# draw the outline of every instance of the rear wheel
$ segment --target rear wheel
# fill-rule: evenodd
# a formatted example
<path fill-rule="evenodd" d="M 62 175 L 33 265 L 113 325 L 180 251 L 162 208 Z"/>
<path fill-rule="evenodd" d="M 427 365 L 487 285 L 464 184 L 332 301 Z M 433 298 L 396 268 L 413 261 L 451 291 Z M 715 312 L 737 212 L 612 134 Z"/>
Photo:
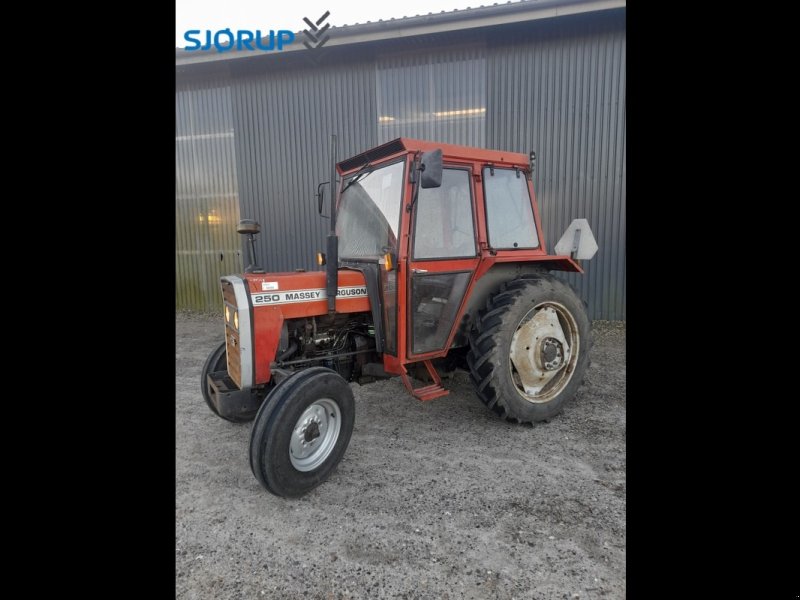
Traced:
<path fill-rule="evenodd" d="M 353 393 L 347 382 L 335 372 L 323 367 L 313 367 L 298 372 L 285 379 L 272 390 L 257 413 L 250 438 L 250 463 L 252 471 L 260 483 L 269 491 L 277 496 L 296 497 L 306 493 L 326 480 L 343 456 L 352 434 L 355 413 Z"/>
<path fill-rule="evenodd" d="M 211 387 L 208 381 L 207 377 L 209 373 L 227 370 L 227 362 L 226 343 L 224 341 L 210 353 L 204 365 L 201 375 L 201 389 L 204 400 L 212 412 L 219 417 L 231 422 L 240 423 L 248 422 L 253 420 L 255 413 L 239 415 L 231 417 L 226 417 L 219 414 L 211 399 Z"/>
<path fill-rule="evenodd" d="M 575 395 L 583 380 L 588 365 L 590 348 L 592 343 L 590 325 L 584 304 L 570 286 L 548 274 L 542 274 L 530 279 L 518 279 L 507 283 L 491 298 L 476 324 L 470 337 L 469 368 L 478 396 L 491 409 L 502 417 L 520 422 L 545 421 L 562 411 L 564 403 Z"/>

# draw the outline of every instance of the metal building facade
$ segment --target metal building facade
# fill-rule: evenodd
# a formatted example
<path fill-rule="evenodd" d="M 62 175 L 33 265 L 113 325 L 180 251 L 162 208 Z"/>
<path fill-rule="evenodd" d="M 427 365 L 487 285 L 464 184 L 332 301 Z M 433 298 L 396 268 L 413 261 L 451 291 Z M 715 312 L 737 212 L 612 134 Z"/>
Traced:
<path fill-rule="evenodd" d="M 257 242 L 260 264 L 270 271 L 315 269 L 314 252 L 322 249 L 329 222 L 317 214 L 314 194 L 318 183 L 328 179 L 328 134 L 337 132 L 339 160 L 396 137 L 404 136 L 523 152 L 535 150 L 538 156 L 534 181 L 549 251 L 574 217 L 588 217 L 601 250 L 585 264 L 585 276 L 567 276 L 588 303 L 592 319 L 625 320 L 625 9 L 615 9 L 456 31 L 444 29 L 423 35 L 334 48 L 325 56 L 314 50 L 257 61 L 252 59 L 178 68 L 176 92 L 176 307 L 218 311 L 218 275 L 241 271 L 242 244 L 234 230 L 238 218 L 256 218 L 263 228 Z"/>

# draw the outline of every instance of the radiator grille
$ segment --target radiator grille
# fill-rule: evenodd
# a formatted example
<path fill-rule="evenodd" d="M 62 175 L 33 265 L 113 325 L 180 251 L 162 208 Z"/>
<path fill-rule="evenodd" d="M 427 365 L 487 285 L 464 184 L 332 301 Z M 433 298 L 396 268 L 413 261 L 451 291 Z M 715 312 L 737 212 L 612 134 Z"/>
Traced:
<path fill-rule="evenodd" d="M 231 323 L 226 322 L 225 325 L 227 357 L 227 368 L 229 376 L 234 383 L 240 388 L 242 387 L 241 378 L 241 367 L 240 344 L 239 335 Z M 221 281 L 223 300 L 226 305 L 230 306 L 233 311 L 237 306 L 233 284 L 227 281 Z M 231 320 L 234 316 L 231 312 Z M 245 306 L 244 310 L 248 310 Z"/>

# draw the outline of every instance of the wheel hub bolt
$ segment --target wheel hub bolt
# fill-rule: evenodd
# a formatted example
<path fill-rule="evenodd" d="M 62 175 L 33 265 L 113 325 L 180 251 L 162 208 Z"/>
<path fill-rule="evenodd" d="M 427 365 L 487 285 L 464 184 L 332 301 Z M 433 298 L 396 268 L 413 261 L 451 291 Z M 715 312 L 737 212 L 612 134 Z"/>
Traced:
<path fill-rule="evenodd" d="M 551 371 L 556 370 L 562 366 L 563 360 L 563 348 L 560 341 L 551 337 L 549 337 L 544 339 L 541 345 L 541 351 L 542 363 L 544 366 L 545 370 Z"/>

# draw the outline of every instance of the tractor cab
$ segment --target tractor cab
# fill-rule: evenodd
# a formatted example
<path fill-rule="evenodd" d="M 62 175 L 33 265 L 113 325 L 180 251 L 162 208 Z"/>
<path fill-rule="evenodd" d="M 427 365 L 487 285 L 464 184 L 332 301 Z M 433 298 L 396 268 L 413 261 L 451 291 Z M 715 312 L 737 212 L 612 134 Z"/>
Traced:
<path fill-rule="evenodd" d="M 486 293 L 471 294 L 477 282 L 496 265 L 517 265 L 531 271 L 542 267 L 581 272 L 581 267 L 569 256 L 553 257 L 546 254 L 531 178 L 532 166 L 530 155 L 481 149 L 400 138 L 337 164 L 340 181 L 334 229 L 337 240 L 338 269 L 359 270 L 365 277 L 378 336 L 377 343 L 387 372 L 401 375 L 407 383 L 405 365 L 421 362 L 431 371 L 430 360 L 445 356 L 451 347 L 465 346 L 471 322 L 486 299 Z M 447 393 L 439 384 L 427 387 L 423 399 L 431 399 Z"/>

